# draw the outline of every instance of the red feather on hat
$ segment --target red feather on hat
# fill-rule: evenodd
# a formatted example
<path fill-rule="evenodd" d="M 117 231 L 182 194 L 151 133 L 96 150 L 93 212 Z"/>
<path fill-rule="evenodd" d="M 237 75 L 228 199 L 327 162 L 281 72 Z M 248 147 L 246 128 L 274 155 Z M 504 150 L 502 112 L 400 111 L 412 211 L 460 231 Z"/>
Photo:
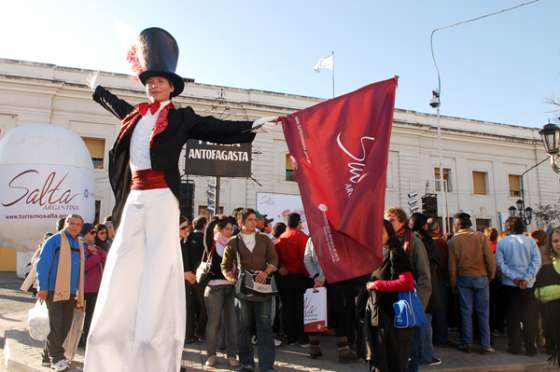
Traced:
<path fill-rule="evenodd" d="M 141 53 L 140 46 L 136 43 L 132 43 L 130 47 L 127 54 L 127 60 L 130 64 L 131 69 L 136 78 L 143 72 L 145 71 L 145 66 L 142 65 L 139 55 Z"/>

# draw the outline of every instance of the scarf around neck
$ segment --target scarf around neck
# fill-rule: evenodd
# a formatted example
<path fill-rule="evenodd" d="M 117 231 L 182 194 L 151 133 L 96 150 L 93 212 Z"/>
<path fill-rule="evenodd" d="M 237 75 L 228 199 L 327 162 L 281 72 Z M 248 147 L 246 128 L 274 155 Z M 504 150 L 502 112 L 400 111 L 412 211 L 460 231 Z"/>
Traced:
<path fill-rule="evenodd" d="M 72 254 L 66 231 L 62 231 L 60 235 L 61 237 L 59 256 L 56 278 L 55 288 L 53 298 L 53 302 L 69 300 L 71 293 L 71 273 L 72 267 L 71 263 L 72 259 L 71 256 Z M 79 281 L 77 297 L 78 306 L 83 306 L 84 302 L 84 274 L 85 268 L 83 244 L 78 240 L 80 255 L 80 266 Z"/>

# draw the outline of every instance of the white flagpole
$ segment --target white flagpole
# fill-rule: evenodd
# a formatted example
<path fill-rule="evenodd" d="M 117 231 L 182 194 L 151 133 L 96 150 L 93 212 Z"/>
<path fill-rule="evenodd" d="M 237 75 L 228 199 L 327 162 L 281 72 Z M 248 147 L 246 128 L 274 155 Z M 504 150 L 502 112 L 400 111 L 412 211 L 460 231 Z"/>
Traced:
<path fill-rule="evenodd" d="M 335 62 L 334 51 L 331 51 L 332 59 L 333 59 L 332 74 L 332 96 L 334 99 L 335 95 L 335 77 L 334 79 Z"/>

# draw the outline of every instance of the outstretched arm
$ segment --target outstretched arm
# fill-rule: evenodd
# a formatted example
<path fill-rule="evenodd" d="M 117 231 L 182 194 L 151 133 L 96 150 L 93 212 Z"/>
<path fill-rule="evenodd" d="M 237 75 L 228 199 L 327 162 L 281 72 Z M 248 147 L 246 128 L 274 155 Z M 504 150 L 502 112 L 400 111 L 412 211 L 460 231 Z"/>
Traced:
<path fill-rule="evenodd" d="M 133 107 L 132 105 L 114 95 L 100 85 L 98 85 L 98 73 L 94 73 L 89 76 L 87 80 L 87 84 L 93 92 L 93 99 L 108 111 L 114 115 L 121 120 L 132 111 Z"/>
<path fill-rule="evenodd" d="M 188 134 L 189 138 L 220 143 L 243 143 L 250 142 L 254 139 L 255 135 L 251 130 L 253 123 L 252 121 L 246 121 L 224 120 L 216 118 L 212 116 L 201 116 L 197 114 L 189 107 L 183 109 L 184 121 L 194 123 Z"/>

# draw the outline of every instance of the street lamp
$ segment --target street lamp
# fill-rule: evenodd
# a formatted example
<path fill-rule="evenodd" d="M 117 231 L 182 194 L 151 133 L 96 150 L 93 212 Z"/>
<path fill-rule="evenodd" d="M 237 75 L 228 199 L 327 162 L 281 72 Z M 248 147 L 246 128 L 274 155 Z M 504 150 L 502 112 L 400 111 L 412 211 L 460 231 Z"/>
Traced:
<path fill-rule="evenodd" d="M 518 217 L 521 219 L 524 226 L 525 227 L 531 224 L 532 219 L 532 215 L 533 209 L 530 207 L 525 207 L 524 200 L 520 199 L 515 202 L 516 206 L 510 206 L 508 209 L 511 217 Z"/>
<path fill-rule="evenodd" d="M 552 123 L 548 123 L 539 131 L 545 150 L 550 157 L 551 166 L 555 172 L 560 174 L 560 147 L 560 127 Z"/>

